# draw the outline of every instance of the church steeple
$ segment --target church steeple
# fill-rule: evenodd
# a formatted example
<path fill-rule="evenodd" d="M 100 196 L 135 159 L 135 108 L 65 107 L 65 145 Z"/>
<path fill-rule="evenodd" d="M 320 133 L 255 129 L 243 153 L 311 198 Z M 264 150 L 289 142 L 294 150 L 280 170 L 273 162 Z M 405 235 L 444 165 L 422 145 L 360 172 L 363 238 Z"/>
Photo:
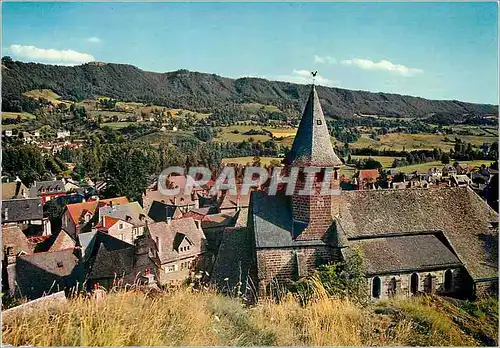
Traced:
<path fill-rule="evenodd" d="M 330 136 L 314 83 L 311 88 L 310 94 L 300 122 L 298 130 L 291 149 L 283 161 L 284 164 L 294 166 L 339 167 L 342 163 L 335 153 L 331 144 Z"/>

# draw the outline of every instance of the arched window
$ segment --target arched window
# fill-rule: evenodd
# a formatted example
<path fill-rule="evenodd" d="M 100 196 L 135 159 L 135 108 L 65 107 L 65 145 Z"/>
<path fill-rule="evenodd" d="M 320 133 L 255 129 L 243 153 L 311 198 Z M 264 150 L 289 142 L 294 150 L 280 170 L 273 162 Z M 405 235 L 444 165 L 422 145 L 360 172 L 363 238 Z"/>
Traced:
<path fill-rule="evenodd" d="M 424 284 L 425 292 L 429 294 L 434 293 L 435 281 L 434 283 L 434 278 L 430 273 L 426 275 Z"/>
<path fill-rule="evenodd" d="M 452 271 L 448 269 L 448 270 L 445 271 L 444 276 L 444 289 L 445 291 L 449 291 L 452 290 L 453 279 L 453 275 Z"/>
<path fill-rule="evenodd" d="M 415 295 L 417 294 L 419 286 L 419 278 L 418 273 L 412 273 L 411 277 L 410 278 L 410 289 L 412 294 Z"/>
<path fill-rule="evenodd" d="M 389 287 L 388 292 L 391 297 L 395 296 L 397 291 L 397 283 L 396 278 L 393 277 L 390 281 L 389 283 Z"/>
<path fill-rule="evenodd" d="M 372 283 L 372 297 L 374 298 L 378 298 L 380 297 L 381 289 L 381 281 L 379 277 L 374 277 Z"/>

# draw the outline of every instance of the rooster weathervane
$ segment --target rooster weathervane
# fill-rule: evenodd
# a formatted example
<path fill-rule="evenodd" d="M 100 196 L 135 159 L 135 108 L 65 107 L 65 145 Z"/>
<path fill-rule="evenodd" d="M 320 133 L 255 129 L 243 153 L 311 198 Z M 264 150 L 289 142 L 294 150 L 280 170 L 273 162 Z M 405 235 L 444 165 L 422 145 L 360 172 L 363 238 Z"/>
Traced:
<path fill-rule="evenodd" d="M 315 72 L 311 72 L 313 82 L 313 86 L 315 83 L 315 78 L 317 74 L 317 71 L 313 71 Z"/>

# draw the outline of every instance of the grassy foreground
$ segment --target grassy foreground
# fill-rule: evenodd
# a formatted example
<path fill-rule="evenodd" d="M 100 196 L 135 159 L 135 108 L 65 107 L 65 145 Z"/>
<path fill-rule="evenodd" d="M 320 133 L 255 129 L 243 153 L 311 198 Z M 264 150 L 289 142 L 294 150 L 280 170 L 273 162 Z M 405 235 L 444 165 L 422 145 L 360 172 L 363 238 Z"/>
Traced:
<path fill-rule="evenodd" d="M 194 292 L 188 288 L 165 293 L 147 294 L 140 292 L 119 292 L 107 294 L 104 299 L 99 301 L 77 298 L 56 307 L 46 307 L 18 314 L 2 324 L 3 344 L 39 346 L 125 346 L 133 345 L 148 346 L 265 345 L 328 345 L 332 346 L 399 345 L 444 345 L 463 346 L 496 345 L 498 333 L 498 302 L 493 300 L 477 303 L 464 302 L 460 304 L 442 299 L 423 297 L 362 306 L 349 301 L 330 298 L 320 291 L 315 300 L 303 306 L 291 295 L 284 296 L 279 303 L 267 299 L 252 307 L 246 307 L 238 300 L 220 295 L 212 291 Z"/>

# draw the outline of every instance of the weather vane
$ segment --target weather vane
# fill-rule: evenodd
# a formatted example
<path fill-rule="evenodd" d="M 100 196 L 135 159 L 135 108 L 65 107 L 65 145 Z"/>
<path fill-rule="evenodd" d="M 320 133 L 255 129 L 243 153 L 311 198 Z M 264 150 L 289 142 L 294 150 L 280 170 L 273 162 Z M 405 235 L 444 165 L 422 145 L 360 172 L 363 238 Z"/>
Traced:
<path fill-rule="evenodd" d="M 317 74 L 317 71 L 313 71 L 315 72 L 311 72 L 313 82 L 313 86 L 315 83 L 315 78 Z"/>

